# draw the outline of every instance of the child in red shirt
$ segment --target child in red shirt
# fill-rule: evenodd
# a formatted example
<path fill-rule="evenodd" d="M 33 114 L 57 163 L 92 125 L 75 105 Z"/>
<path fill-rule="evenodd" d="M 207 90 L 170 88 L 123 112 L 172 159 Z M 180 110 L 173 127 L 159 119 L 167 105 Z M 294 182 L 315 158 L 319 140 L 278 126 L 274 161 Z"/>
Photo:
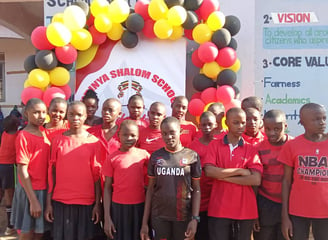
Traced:
<path fill-rule="evenodd" d="M 55 136 L 52 142 L 51 151 L 51 156 L 49 170 L 49 187 L 47 199 L 47 207 L 45 213 L 46 220 L 53 223 L 53 240 L 66 240 L 74 239 L 81 240 L 92 239 L 94 230 L 94 224 L 98 223 L 100 214 L 100 165 L 97 160 L 100 146 L 98 139 L 86 131 L 84 127 L 84 122 L 87 117 L 85 105 L 81 102 L 76 101 L 69 104 L 67 117 L 70 125 L 70 129 L 62 134 Z"/>
<path fill-rule="evenodd" d="M 47 182 L 47 173 L 50 144 L 40 128 L 44 123 L 46 115 L 46 106 L 40 99 L 32 98 L 27 103 L 25 107 L 25 115 L 28 121 L 26 127 L 21 131 L 19 133 L 16 139 L 16 162 L 19 181 L 16 186 L 13 202 L 13 211 L 11 217 L 11 223 L 15 229 L 21 230 L 20 239 L 24 239 L 37 240 L 42 238 L 42 236 L 46 229 L 43 212 L 45 206 Z"/>
<path fill-rule="evenodd" d="M 141 227 L 141 223 L 145 197 L 144 186 L 144 169 L 147 164 L 149 159 L 149 155 L 147 151 L 135 147 L 136 143 L 138 139 L 139 131 L 137 123 L 132 120 L 125 120 L 120 124 L 119 135 L 121 145 L 120 149 L 108 156 L 103 167 L 103 173 L 106 177 L 104 191 L 104 221 L 105 219 L 104 229 L 107 236 L 112 239 L 119 240 L 135 240 L 139 239 L 139 232 Z"/>
<path fill-rule="evenodd" d="M 281 229 L 281 188 L 284 169 L 283 164 L 277 160 L 279 154 L 282 148 L 287 141 L 291 140 L 291 136 L 284 134 L 287 126 L 285 113 L 280 110 L 271 110 L 266 112 L 263 119 L 265 132 L 267 139 L 257 145 L 260 158 L 263 165 L 263 172 L 261 184 L 258 188 L 258 199 L 259 218 L 254 227 L 254 231 L 253 235 L 255 240 L 283 240 Z"/>
<path fill-rule="evenodd" d="M 300 110 L 300 123 L 304 126 L 305 133 L 288 142 L 284 146 L 277 160 L 284 164 L 284 174 L 282 186 L 282 230 L 284 237 L 288 240 L 292 239 L 303 240 L 308 239 L 310 226 L 312 224 L 312 232 L 315 240 L 322 240 L 327 239 L 328 233 L 328 189 L 327 185 L 328 181 L 328 166 L 327 162 L 328 152 L 328 138 L 325 132 L 326 128 L 326 111 L 324 106 L 314 103 L 309 103 L 302 106 Z"/>
<path fill-rule="evenodd" d="M 154 152 L 151 156 L 148 166 L 149 185 L 147 189 L 145 207 L 140 234 L 142 240 L 149 240 L 148 231 L 149 233 L 148 223 L 150 216 L 155 240 L 183 239 L 188 240 L 193 240 L 197 229 L 197 223 L 200 219 L 199 216 L 200 194 L 199 180 L 201 175 L 201 169 L 199 157 L 197 153 L 190 149 L 183 147 L 180 141 L 180 132 L 181 132 L 179 120 L 173 117 L 168 117 L 162 121 L 161 126 L 162 136 L 166 146 Z"/>
<path fill-rule="evenodd" d="M 221 139 L 215 140 L 210 143 L 208 153 L 204 162 L 206 176 L 214 178 L 208 210 L 209 222 L 209 240 L 228 240 L 232 225 L 236 222 L 238 226 L 236 234 L 239 240 L 249 240 L 250 238 L 254 221 L 258 216 L 257 210 L 256 197 L 252 187 L 260 185 L 261 180 L 262 166 L 255 148 L 243 140 L 242 135 L 245 129 L 246 121 L 246 114 L 241 108 L 231 108 L 226 115 L 226 124 L 229 129 L 228 133 Z"/>
<path fill-rule="evenodd" d="M 202 133 L 202 137 L 193 141 L 189 147 L 193 150 L 198 153 L 202 166 L 206 156 L 208 150 L 208 146 L 214 138 L 214 132 L 216 128 L 217 124 L 215 115 L 209 111 L 203 113 L 200 117 L 200 128 Z M 208 205 L 212 188 L 212 184 L 213 180 L 205 175 L 203 171 L 200 181 L 201 194 L 200 213 L 200 222 L 198 225 L 197 232 L 195 238 L 197 240 L 209 239 L 208 232 L 208 220 L 207 215 Z"/>
<path fill-rule="evenodd" d="M 90 89 L 88 89 L 82 99 L 82 101 L 85 105 L 87 110 L 87 119 L 85 120 L 85 124 L 89 126 L 91 126 L 98 125 L 102 123 L 102 119 L 99 117 L 95 115 L 95 114 L 98 109 L 99 98 L 98 98 L 97 94 L 94 90 Z"/>
<path fill-rule="evenodd" d="M 195 139 L 197 132 L 197 128 L 192 122 L 185 120 L 186 115 L 188 108 L 188 100 L 186 97 L 182 96 L 176 96 L 171 105 L 172 111 L 172 117 L 174 117 L 178 119 L 180 123 L 181 131 L 180 139 L 183 146 L 188 147 L 191 142 Z"/>
<path fill-rule="evenodd" d="M 216 119 L 216 123 L 217 123 L 216 127 L 213 132 L 214 136 L 222 134 L 224 131 L 222 124 L 222 120 L 225 114 L 225 108 L 223 104 L 218 102 L 214 103 L 213 103 L 209 106 L 208 111 L 212 112 L 215 115 Z"/>
<path fill-rule="evenodd" d="M 17 130 L 19 125 L 19 120 L 15 115 L 10 115 L 3 119 L 3 128 L 4 132 L 2 133 L 0 151 L 0 191 L 4 191 L 4 195 L 7 217 L 7 227 L 4 234 L 6 236 L 15 234 L 16 232 L 13 227 L 10 223 L 10 219 L 12 208 L 12 203 L 15 185 L 14 175 L 15 177 L 14 169 L 14 165 L 16 161 L 16 153 L 15 144 L 16 138 L 18 134 Z"/>
<path fill-rule="evenodd" d="M 261 99 L 255 96 L 249 96 L 251 97 L 244 98 L 241 103 L 241 107 L 244 111 L 249 108 L 253 108 L 257 109 L 261 114 L 263 109 L 263 104 Z"/>
<path fill-rule="evenodd" d="M 146 150 L 149 154 L 151 154 L 155 151 L 165 146 L 165 144 L 162 138 L 161 132 L 160 129 L 160 125 L 162 121 L 166 116 L 166 112 L 165 105 L 162 103 L 158 102 L 154 102 L 150 107 L 148 114 L 149 121 L 150 123 L 148 127 L 141 130 L 137 146 L 139 147 Z"/>
<path fill-rule="evenodd" d="M 253 108 L 246 108 L 248 109 L 244 110 L 246 114 L 246 128 L 244 133 L 242 136 L 244 140 L 250 144 L 255 145 L 261 142 L 265 139 L 265 135 L 261 132 L 261 129 L 263 125 L 263 120 L 262 122 L 261 114 L 257 109 Z"/>

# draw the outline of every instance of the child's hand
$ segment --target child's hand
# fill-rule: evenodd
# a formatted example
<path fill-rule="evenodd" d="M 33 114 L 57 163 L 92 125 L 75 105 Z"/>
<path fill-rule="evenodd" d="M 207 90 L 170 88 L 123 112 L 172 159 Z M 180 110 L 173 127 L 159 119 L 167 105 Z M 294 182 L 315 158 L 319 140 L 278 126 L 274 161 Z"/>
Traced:
<path fill-rule="evenodd" d="M 149 228 L 147 224 L 143 224 L 141 229 L 140 232 L 140 236 L 141 240 L 150 240 L 148 233 L 149 232 Z"/>
<path fill-rule="evenodd" d="M 41 206 L 38 200 L 37 199 L 30 202 L 30 213 L 33 218 L 39 218 L 41 216 L 42 212 Z"/>
<path fill-rule="evenodd" d="M 94 224 L 97 224 L 100 220 L 100 213 L 101 215 L 100 206 L 97 204 L 95 204 L 92 211 L 92 222 L 93 220 Z"/>
<path fill-rule="evenodd" d="M 248 169 L 242 169 L 241 167 L 240 171 L 241 169 L 240 175 L 243 176 L 247 176 L 251 175 L 251 171 Z"/>
<path fill-rule="evenodd" d="M 197 221 L 195 220 L 191 220 L 188 225 L 187 228 L 186 232 L 185 233 L 185 237 L 187 237 L 183 240 L 193 240 L 196 232 L 197 230 Z"/>
<path fill-rule="evenodd" d="M 107 236 L 111 239 L 115 238 L 114 237 L 114 233 L 116 233 L 116 230 L 114 225 L 110 217 L 109 218 L 107 221 L 105 218 L 104 227 L 104 231 Z"/>
<path fill-rule="evenodd" d="M 293 236 L 293 228 L 292 223 L 289 217 L 288 216 L 286 217 L 282 217 L 282 224 L 281 228 L 282 232 L 283 235 L 286 240 L 291 240 L 291 239 Z"/>
<path fill-rule="evenodd" d="M 253 224 L 253 229 L 255 232 L 259 232 L 260 230 L 260 225 L 258 217 L 255 221 L 254 226 Z"/>
<path fill-rule="evenodd" d="M 54 219 L 53 214 L 53 208 L 51 204 L 47 204 L 45 211 L 44 216 L 46 220 L 46 221 L 51 222 L 53 222 Z"/>

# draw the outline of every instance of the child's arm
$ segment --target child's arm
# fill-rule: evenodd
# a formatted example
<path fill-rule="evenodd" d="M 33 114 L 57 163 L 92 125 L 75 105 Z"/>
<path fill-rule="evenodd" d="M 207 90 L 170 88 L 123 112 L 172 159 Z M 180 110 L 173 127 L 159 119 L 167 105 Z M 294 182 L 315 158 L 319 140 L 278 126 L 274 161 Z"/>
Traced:
<path fill-rule="evenodd" d="M 146 194 L 145 204 L 143 217 L 142 222 L 142 227 L 140 232 L 140 236 L 141 240 L 150 240 L 149 235 L 148 236 L 149 229 L 148 225 L 151 208 L 152 195 L 153 195 L 155 183 L 156 183 L 156 179 L 154 177 L 150 177 L 149 179 L 148 186 Z"/>
<path fill-rule="evenodd" d="M 41 216 L 42 212 L 41 206 L 38 200 L 32 187 L 32 186 L 28 171 L 28 165 L 18 164 L 17 163 L 17 168 L 18 174 L 20 178 L 22 185 L 26 194 L 30 204 L 30 212 L 31 216 L 35 218 L 39 218 Z"/>
<path fill-rule="evenodd" d="M 207 164 L 209 165 L 205 165 L 204 169 L 206 176 L 217 179 L 221 180 L 229 177 L 240 176 L 246 176 L 251 175 L 251 173 L 248 169 L 238 168 L 221 168 L 211 165 Z"/>
<path fill-rule="evenodd" d="M 109 238 L 113 239 L 113 236 L 116 231 L 116 230 L 111 218 L 110 208 L 112 199 L 112 188 L 113 178 L 111 177 L 106 176 L 105 178 L 104 191 L 104 230 L 106 234 Z"/>
<path fill-rule="evenodd" d="M 95 183 L 94 188 L 95 186 L 95 204 L 93 208 L 92 215 L 92 222 L 93 220 L 95 225 L 96 224 L 100 221 L 100 215 L 101 213 L 100 208 L 101 194 L 101 190 L 100 177 Z"/>
<path fill-rule="evenodd" d="M 54 219 L 53 214 L 53 209 L 51 201 L 53 192 L 55 186 L 56 180 L 55 175 L 56 177 L 56 170 L 54 165 L 52 165 L 49 167 L 50 169 L 49 173 L 48 171 L 49 176 L 52 180 L 52 186 L 49 185 L 50 180 L 49 182 L 48 180 L 48 186 L 49 190 L 47 195 L 45 213 L 44 212 L 45 219 L 49 222 L 53 222 Z"/>
<path fill-rule="evenodd" d="M 192 190 L 193 188 L 192 195 L 192 216 L 199 216 L 200 200 L 201 199 L 200 186 L 199 179 L 192 179 Z M 185 235 L 186 236 L 185 240 L 190 240 L 194 239 L 195 234 L 197 230 L 197 221 L 194 219 L 193 219 L 189 222 Z"/>
<path fill-rule="evenodd" d="M 224 181 L 241 185 L 254 186 L 259 186 L 261 183 L 261 173 L 254 171 L 250 169 L 251 170 L 249 170 L 251 174 L 250 175 L 242 176 L 237 176 L 229 177 L 222 179 Z"/>
<path fill-rule="evenodd" d="M 289 207 L 288 209 L 289 203 L 289 198 L 292 181 L 293 172 L 293 168 L 287 165 L 284 165 L 284 174 L 282 184 L 282 231 L 283 235 L 286 240 L 290 240 L 293 235 L 293 228 L 292 223 L 289 217 Z"/>

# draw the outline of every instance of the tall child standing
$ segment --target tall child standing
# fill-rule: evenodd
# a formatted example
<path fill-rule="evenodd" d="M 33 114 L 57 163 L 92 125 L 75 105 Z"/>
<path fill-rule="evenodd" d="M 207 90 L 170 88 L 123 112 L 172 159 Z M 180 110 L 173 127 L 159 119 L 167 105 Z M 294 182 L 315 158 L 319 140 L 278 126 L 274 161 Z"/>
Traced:
<path fill-rule="evenodd" d="M 44 123 L 46 115 L 46 106 L 40 99 L 32 98 L 26 104 L 24 113 L 28 121 L 26 127 L 21 131 L 19 133 L 16 140 L 16 157 L 17 169 L 19 181 L 16 187 L 13 202 L 13 211 L 11 217 L 11 222 L 15 229 L 21 230 L 21 233 L 19 237 L 20 240 L 37 240 L 42 238 L 42 236 L 46 229 L 45 222 L 43 216 L 44 208 L 46 200 L 47 178 L 47 173 L 50 144 L 40 128 Z"/>

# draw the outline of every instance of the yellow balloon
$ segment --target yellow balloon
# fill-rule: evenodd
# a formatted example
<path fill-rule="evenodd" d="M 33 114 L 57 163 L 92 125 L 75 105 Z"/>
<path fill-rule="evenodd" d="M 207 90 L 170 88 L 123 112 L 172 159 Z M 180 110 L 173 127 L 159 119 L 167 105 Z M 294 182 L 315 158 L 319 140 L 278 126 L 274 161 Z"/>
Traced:
<path fill-rule="evenodd" d="M 53 85 L 58 86 L 62 86 L 66 85 L 69 81 L 70 80 L 70 76 L 69 72 L 66 68 L 62 67 L 57 67 L 55 68 L 49 72 L 50 82 Z"/>
<path fill-rule="evenodd" d="M 28 79 L 28 77 L 24 82 L 24 88 L 26 88 L 32 86 L 29 82 Z"/>
<path fill-rule="evenodd" d="M 200 122 L 200 116 L 195 116 L 195 119 L 198 125 Z"/>
<path fill-rule="evenodd" d="M 219 65 L 216 61 L 212 61 L 214 62 L 206 63 L 204 64 L 202 69 L 203 69 L 204 74 L 208 77 L 214 79 L 215 77 L 216 79 L 219 73 L 220 73 L 221 69 Z"/>
<path fill-rule="evenodd" d="M 210 41 L 212 36 L 212 32 L 208 25 L 201 23 L 203 24 L 199 24 L 193 29 L 192 34 L 193 38 L 196 42 L 200 44 Z"/>
<path fill-rule="evenodd" d="M 204 112 L 208 111 L 208 108 L 215 102 L 209 102 L 211 103 L 206 104 L 204 108 Z"/>
<path fill-rule="evenodd" d="M 50 117 L 48 113 L 45 118 L 45 123 L 49 123 L 50 121 Z"/>
<path fill-rule="evenodd" d="M 156 36 L 160 39 L 168 39 L 171 35 L 173 31 L 173 27 L 170 25 L 166 19 L 161 19 L 157 21 L 156 21 L 154 25 L 154 32 Z"/>
<path fill-rule="evenodd" d="M 230 69 L 235 72 L 238 72 L 240 70 L 241 64 L 239 59 L 237 58 L 234 64 L 227 69 Z"/>
<path fill-rule="evenodd" d="M 113 22 L 117 23 L 121 23 L 125 21 L 129 15 L 130 13 L 130 8 L 126 0 L 115 0 L 114 1 L 110 3 L 108 13 L 110 15 L 108 15 L 112 21 Z"/>
<path fill-rule="evenodd" d="M 109 6 L 109 2 L 106 0 L 93 0 L 90 6 L 90 10 L 93 16 L 98 16 L 98 14 L 104 14 L 108 13 Z"/>
<path fill-rule="evenodd" d="M 119 23 L 113 23 L 112 26 L 111 30 L 108 32 L 107 33 L 107 37 L 112 40 L 115 41 L 121 39 L 122 35 L 124 31 L 124 30 L 121 24 Z"/>
<path fill-rule="evenodd" d="M 175 40 L 179 39 L 183 36 L 184 32 L 184 30 L 182 26 L 173 26 L 173 31 L 170 37 L 168 38 L 171 40 Z"/>
<path fill-rule="evenodd" d="M 221 121 L 222 127 L 224 130 L 228 130 L 228 126 L 226 124 L 226 116 L 224 116 Z"/>
<path fill-rule="evenodd" d="M 51 23 L 52 21 L 52 23 L 55 22 L 64 23 L 64 19 L 63 18 L 64 14 L 62 13 L 58 13 L 56 14 L 52 17 Z"/>
<path fill-rule="evenodd" d="M 209 16 L 206 23 L 212 31 L 215 31 L 222 28 L 224 26 L 225 22 L 225 15 L 220 11 L 213 11 Z"/>
<path fill-rule="evenodd" d="M 57 47 L 61 47 L 66 45 L 71 41 L 72 35 L 69 29 L 63 24 L 59 22 L 54 22 L 50 24 L 49 24 L 46 31 L 46 36 L 50 43 Z"/>
<path fill-rule="evenodd" d="M 80 29 L 84 27 L 86 23 L 86 16 L 84 12 L 81 7 L 74 5 L 68 6 L 70 7 L 65 8 L 63 15 L 64 24 L 72 31 Z"/>
<path fill-rule="evenodd" d="M 78 50 L 79 50 L 83 51 L 88 49 L 92 44 L 92 36 L 89 31 L 88 31 L 85 29 L 78 29 L 80 30 L 73 31 L 72 34 L 71 44 Z"/>
<path fill-rule="evenodd" d="M 184 7 L 180 6 L 173 6 L 168 10 L 167 17 L 169 23 L 173 26 L 179 26 L 184 23 L 187 17 L 187 13 Z"/>
<path fill-rule="evenodd" d="M 76 63 L 76 68 L 77 70 L 82 68 L 86 66 L 91 63 L 94 58 L 96 54 L 98 49 L 98 45 L 92 45 L 90 48 L 85 51 L 78 51 L 78 55 Z"/>
<path fill-rule="evenodd" d="M 106 33 L 110 31 L 112 27 L 112 22 L 107 15 L 103 14 L 100 14 L 96 16 L 94 21 L 94 25 L 97 30 L 102 33 Z"/>
<path fill-rule="evenodd" d="M 48 72 L 45 71 L 40 69 L 34 69 L 29 73 L 28 77 L 28 81 L 31 86 L 36 87 L 42 89 L 48 86 L 50 82 L 50 78 Z"/>
<path fill-rule="evenodd" d="M 148 10 L 149 16 L 155 21 L 166 18 L 168 12 L 168 8 L 164 1 L 162 0 L 153 0 L 149 2 Z"/>

